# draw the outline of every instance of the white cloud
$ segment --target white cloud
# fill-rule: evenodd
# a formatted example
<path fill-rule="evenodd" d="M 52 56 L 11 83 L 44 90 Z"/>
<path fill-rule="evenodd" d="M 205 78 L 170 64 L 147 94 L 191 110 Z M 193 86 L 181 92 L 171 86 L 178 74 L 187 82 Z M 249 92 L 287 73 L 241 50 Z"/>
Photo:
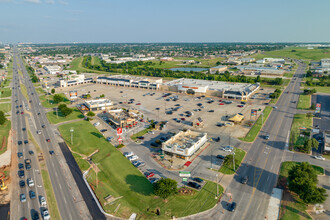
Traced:
<path fill-rule="evenodd" d="M 25 0 L 23 1 L 29 3 L 33 3 L 37 4 L 41 3 L 41 0 Z"/>
<path fill-rule="evenodd" d="M 55 1 L 53 0 L 46 0 L 46 3 L 51 4 L 55 4 Z"/>

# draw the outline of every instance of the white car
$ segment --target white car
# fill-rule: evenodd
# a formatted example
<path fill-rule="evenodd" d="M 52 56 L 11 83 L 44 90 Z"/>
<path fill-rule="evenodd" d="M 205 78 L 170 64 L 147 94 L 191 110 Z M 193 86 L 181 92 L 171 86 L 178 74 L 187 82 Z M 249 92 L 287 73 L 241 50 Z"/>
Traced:
<path fill-rule="evenodd" d="M 101 123 L 97 122 L 92 125 L 96 126 L 101 125 L 99 124 Z"/>
<path fill-rule="evenodd" d="M 42 206 L 46 206 L 47 205 L 45 197 L 41 196 L 40 199 L 40 205 Z"/>
<path fill-rule="evenodd" d="M 277 106 L 273 106 L 274 109 L 277 109 Z"/>
<path fill-rule="evenodd" d="M 153 131 L 149 131 L 148 134 L 154 134 L 154 132 Z"/>
<path fill-rule="evenodd" d="M 34 186 L 34 182 L 32 178 L 28 178 L 27 180 L 27 184 L 29 187 L 33 187 Z"/>
<path fill-rule="evenodd" d="M 313 156 L 313 158 L 320 160 L 325 160 L 325 158 L 321 156 Z"/>
<path fill-rule="evenodd" d="M 134 155 L 134 153 L 132 152 L 125 152 L 124 155 L 125 157 L 129 157 Z"/>
<path fill-rule="evenodd" d="M 229 146 L 224 146 L 226 147 L 222 147 L 222 151 L 223 150 L 227 152 L 232 152 L 233 151 L 233 147 Z"/>
<path fill-rule="evenodd" d="M 133 155 L 133 156 L 128 157 L 129 162 L 130 161 L 137 160 L 139 157 L 137 155 Z"/>

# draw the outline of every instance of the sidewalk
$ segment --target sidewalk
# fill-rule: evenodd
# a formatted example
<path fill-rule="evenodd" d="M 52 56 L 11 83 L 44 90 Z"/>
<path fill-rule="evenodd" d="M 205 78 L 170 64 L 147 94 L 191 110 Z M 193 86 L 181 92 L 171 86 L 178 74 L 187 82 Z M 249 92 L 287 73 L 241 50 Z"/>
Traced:
<path fill-rule="evenodd" d="M 0 155 L 0 167 L 10 165 L 11 160 L 12 144 L 12 130 L 10 130 L 9 133 L 7 144 L 7 149 L 4 153 Z"/>

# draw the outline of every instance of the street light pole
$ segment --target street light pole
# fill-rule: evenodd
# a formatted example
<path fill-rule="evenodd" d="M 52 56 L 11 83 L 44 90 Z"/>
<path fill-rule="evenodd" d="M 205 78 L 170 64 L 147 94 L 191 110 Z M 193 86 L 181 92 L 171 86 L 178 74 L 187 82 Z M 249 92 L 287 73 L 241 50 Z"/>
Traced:
<path fill-rule="evenodd" d="M 233 163 L 234 173 L 235 171 L 235 161 L 234 157 L 235 155 L 235 149 L 233 152 Z"/>
<path fill-rule="evenodd" d="M 74 128 L 72 127 L 70 128 L 71 136 L 71 143 L 73 146 L 73 136 Z"/>

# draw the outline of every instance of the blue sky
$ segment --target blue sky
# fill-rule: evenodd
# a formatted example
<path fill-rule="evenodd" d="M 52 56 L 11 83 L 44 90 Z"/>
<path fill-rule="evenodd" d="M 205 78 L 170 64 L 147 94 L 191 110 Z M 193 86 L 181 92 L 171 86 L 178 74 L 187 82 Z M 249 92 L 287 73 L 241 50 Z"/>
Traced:
<path fill-rule="evenodd" d="M 30 0 L 0 0 L 0 42 L 16 43 L 21 42 L 48 43 L 93 42 L 330 42 L 330 0 L 271 0 L 162 0 Z"/>

